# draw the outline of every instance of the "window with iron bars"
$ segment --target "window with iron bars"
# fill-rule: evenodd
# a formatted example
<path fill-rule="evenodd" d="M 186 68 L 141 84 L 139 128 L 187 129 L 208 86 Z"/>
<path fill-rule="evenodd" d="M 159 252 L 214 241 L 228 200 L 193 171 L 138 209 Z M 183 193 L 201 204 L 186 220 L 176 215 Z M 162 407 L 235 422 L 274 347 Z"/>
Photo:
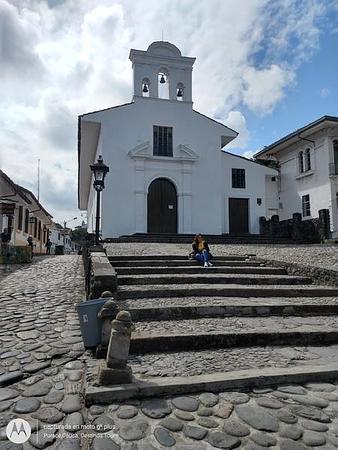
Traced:
<path fill-rule="evenodd" d="M 160 156 L 173 157 L 173 131 L 172 127 L 153 126 L 153 154 L 156 156 Z"/>
<path fill-rule="evenodd" d="M 310 198 L 309 194 L 307 194 L 302 196 L 302 213 L 303 217 L 307 217 L 311 216 Z"/>

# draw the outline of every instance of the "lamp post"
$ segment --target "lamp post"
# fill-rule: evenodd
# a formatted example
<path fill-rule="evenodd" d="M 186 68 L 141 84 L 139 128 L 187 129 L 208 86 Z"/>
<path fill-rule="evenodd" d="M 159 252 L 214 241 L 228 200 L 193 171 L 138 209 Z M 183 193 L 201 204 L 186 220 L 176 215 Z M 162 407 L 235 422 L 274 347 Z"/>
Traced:
<path fill-rule="evenodd" d="M 101 154 L 98 158 L 97 162 L 90 166 L 92 172 L 94 176 L 94 181 L 93 186 L 97 193 L 96 213 L 95 234 L 95 245 L 99 245 L 100 221 L 100 195 L 104 188 L 104 180 L 106 175 L 109 171 L 109 167 L 104 164 Z"/>

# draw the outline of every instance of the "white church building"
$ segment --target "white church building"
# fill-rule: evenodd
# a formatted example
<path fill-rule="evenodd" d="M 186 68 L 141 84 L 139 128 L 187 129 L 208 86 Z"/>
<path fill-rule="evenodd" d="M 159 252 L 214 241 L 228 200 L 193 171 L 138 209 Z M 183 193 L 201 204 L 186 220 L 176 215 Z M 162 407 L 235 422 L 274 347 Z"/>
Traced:
<path fill-rule="evenodd" d="M 137 233 L 185 233 L 224 234 L 259 233 L 259 216 L 269 217 L 278 211 L 277 179 L 278 173 L 273 169 L 225 151 L 226 146 L 239 134 L 221 123 L 194 110 L 192 98 L 192 71 L 195 58 L 183 56 L 178 48 L 169 42 L 159 41 L 151 44 L 146 51 L 132 49 L 129 56 L 133 71 L 133 99 L 129 103 L 81 115 L 79 119 L 78 164 L 78 183 L 79 208 L 88 212 L 88 232 L 95 231 L 96 198 L 90 166 L 101 155 L 109 169 L 101 199 L 101 228 L 103 239 Z"/>

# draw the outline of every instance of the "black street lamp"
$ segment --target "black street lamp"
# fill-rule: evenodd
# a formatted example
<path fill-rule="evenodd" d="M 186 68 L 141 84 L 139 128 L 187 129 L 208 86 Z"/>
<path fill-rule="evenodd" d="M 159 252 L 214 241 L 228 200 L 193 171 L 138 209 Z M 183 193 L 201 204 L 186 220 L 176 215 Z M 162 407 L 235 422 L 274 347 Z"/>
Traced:
<path fill-rule="evenodd" d="M 100 194 L 104 187 L 104 180 L 106 175 L 109 171 L 109 167 L 104 164 L 101 154 L 98 158 L 97 162 L 90 166 L 91 170 L 94 175 L 94 181 L 93 186 L 97 193 L 96 215 L 95 236 L 95 245 L 99 245 L 100 215 Z"/>

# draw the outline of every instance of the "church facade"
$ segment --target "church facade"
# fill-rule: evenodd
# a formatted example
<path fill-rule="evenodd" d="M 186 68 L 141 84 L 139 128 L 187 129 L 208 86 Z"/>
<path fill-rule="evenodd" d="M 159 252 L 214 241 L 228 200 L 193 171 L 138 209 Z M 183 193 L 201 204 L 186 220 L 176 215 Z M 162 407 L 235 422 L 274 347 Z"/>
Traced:
<path fill-rule="evenodd" d="M 182 56 L 180 50 L 171 43 L 160 41 L 151 44 L 146 51 L 131 49 L 129 57 L 133 65 L 133 102 L 99 111 L 81 115 L 79 119 L 79 131 L 78 154 L 79 208 L 88 212 L 88 232 L 95 229 L 96 199 L 90 167 L 101 154 L 110 169 L 106 179 L 101 205 L 101 229 L 103 238 L 139 233 L 193 233 L 216 234 L 229 233 L 238 234 L 259 232 L 259 216 L 271 217 L 278 209 L 277 184 L 278 173 L 273 169 L 227 152 L 225 148 L 239 133 L 193 109 L 192 92 L 192 70 L 195 58 Z"/>

